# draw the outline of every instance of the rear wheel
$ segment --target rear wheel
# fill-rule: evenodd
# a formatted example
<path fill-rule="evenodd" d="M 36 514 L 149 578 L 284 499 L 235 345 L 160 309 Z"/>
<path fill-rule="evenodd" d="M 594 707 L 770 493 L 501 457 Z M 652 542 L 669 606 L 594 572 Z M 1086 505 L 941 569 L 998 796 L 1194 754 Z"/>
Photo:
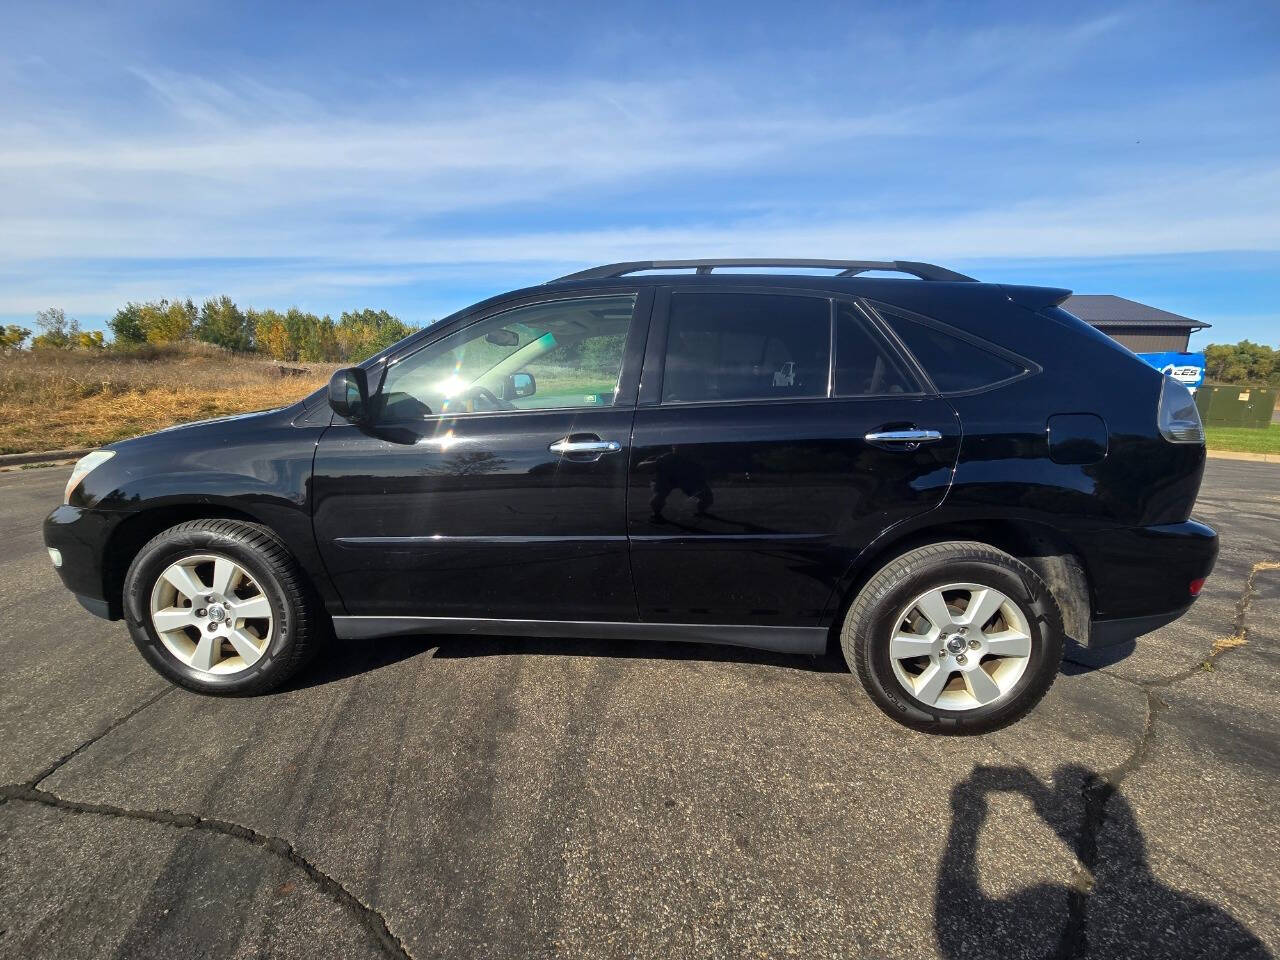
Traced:
<path fill-rule="evenodd" d="M 300 569 L 277 536 L 261 525 L 229 520 L 204 520 L 185 522 L 162 532 L 143 547 L 125 575 L 124 613 L 135 644 L 151 664 L 171 681 L 198 691 L 219 694 L 247 694 L 267 691 L 286 681 L 307 659 L 313 646 L 313 605 Z"/>
<path fill-rule="evenodd" d="M 861 590 L 848 611 L 840 639 L 846 660 L 873 700 L 890 717 L 913 728 L 942 733 L 981 733 L 1007 725 L 1024 716 L 1047 693 L 1059 669 L 1063 648 L 1062 616 L 1050 591 L 1034 571 L 1010 555 L 983 543 L 958 541 L 934 544 L 913 550 L 890 562 Z"/>

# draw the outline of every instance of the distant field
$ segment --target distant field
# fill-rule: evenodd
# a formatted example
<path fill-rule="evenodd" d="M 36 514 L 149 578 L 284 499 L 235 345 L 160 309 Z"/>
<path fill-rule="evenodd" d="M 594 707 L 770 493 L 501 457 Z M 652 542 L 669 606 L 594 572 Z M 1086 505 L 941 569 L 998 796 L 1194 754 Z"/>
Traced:
<path fill-rule="evenodd" d="M 1232 427 L 1217 427 L 1209 426 L 1205 428 L 1208 449 L 1232 452 L 1246 452 L 1280 454 L 1280 426 L 1273 424 L 1269 428 L 1255 429 Z"/>
<path fill-rule="evenodd" d="M 274 362 L 236 356 L 210 345 L 193 344 L 175 348 L 142 348 L 129 354 L 81 351 L 45 351 L 10 353 L 0 357 L 0 454 L 96 446 L 182 422 L 278 406 L 301 398 L 326 382 L 333 365 L 289 364 L 287 374 Z"/>

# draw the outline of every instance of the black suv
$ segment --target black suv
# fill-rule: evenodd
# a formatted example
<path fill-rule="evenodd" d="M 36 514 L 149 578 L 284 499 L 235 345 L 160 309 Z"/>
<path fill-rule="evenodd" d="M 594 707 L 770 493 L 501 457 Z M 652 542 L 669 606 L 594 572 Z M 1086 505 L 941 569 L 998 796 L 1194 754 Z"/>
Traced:
<path fill-rule="evenodd" d="M 897 721 L 942 733 L 987 731 L 1024 715 L 1052 685 L 1068 637 L 1085 646 L 1127 640 L 1179 617 L 1195 599 L 1216 558 L 1217 534 L 1189 518 L 1204 470 L 1203 430 L 1189 392 L 1059 307 L 1068 290 L 980 283 L 940 267 L 912 262 L 731 260 L 617 263 L 490 299 L 415 334 L 361 365 L 336 372 L 329 388 L 285 408 L 177 427 L 111 445 L 82 459 L 44 528 L 47 547 L 66 585 L 93 614 L 125 621 L 144 656 L 171 681 L 208 693 L 263 692 L 288 678 L 331 627 L 341 639 L 440 633 L 701 641 L 818 655 L 836 641 L 873 700 Z M 908 273 L 913 279 L 862 276 L 871 271 Z"/>

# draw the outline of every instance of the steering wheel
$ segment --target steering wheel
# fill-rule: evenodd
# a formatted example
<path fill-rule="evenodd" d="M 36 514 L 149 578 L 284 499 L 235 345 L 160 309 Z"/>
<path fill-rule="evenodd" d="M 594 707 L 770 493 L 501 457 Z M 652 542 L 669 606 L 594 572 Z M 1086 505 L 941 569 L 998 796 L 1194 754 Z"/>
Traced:
<path fill-rule="evenodd" d="M 483 412 L 487 410 L 513 410 L 517 408 L 508 401 L 503 400 L 486 387 L 476 384 L 467 391 L 466 396 L 470 402 L 473 412 Z M 478 405 L 482 402 L 486 405 L 483 409 Z"/>

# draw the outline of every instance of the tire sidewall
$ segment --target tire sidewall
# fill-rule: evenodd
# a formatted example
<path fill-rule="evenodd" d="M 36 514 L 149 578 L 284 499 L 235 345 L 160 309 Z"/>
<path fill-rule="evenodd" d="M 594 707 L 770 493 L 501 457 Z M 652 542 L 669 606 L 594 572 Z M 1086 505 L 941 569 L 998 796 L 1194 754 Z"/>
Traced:
<path fill-rule="evenodd" d="M 858 667 L 865 686 L 882 710 L 911 727 L 972 732 L 997 728 L 1021 716 L 1042 697 L 1055 678 L 1062 657 L 1062 628 L 1058 607 L 1038 575 L 1010 556 L 1008 564 L 973 557 L 942 559 L 910 569 L 874 599 L 870 615 L 859 628 Z M 951 710 L 927 706 L 911 696 L 896 678 L 889 653 L 890 639 L 897 626 L 897 617 L 912 600 L 931 589 L 954 583 L 972 583 L 997 588 L 1021 609 L 1028 622 L 1032 643 L 1029 663 L 1012 690 L 996 703 L 967 710 Z"/>
<path fill-rule="evenodd" d="M 295 621 L 294 604 L 280 585 L 280 573 L 270 559 L 235 536 L 206 530 L 170 531 L 160 535 L 143 549 L 130 566 L 124 585 L 124 614 L 133 640 L 149 663 L 162 674 L 181 685 L 202 691 L 223 693 L 250 692 L 262 687 L 291 646 Z M 178 659 L 168 650 L 156 631 L 150 617 L 151 595 L 157 579 L 174 562 L 198 553 L 225 557 L 244 567 L 267 597 L 273 613 L 272 639 L 264 655 L 248 669 L 229 675 L 211 674 L 196 670 Z"/>

